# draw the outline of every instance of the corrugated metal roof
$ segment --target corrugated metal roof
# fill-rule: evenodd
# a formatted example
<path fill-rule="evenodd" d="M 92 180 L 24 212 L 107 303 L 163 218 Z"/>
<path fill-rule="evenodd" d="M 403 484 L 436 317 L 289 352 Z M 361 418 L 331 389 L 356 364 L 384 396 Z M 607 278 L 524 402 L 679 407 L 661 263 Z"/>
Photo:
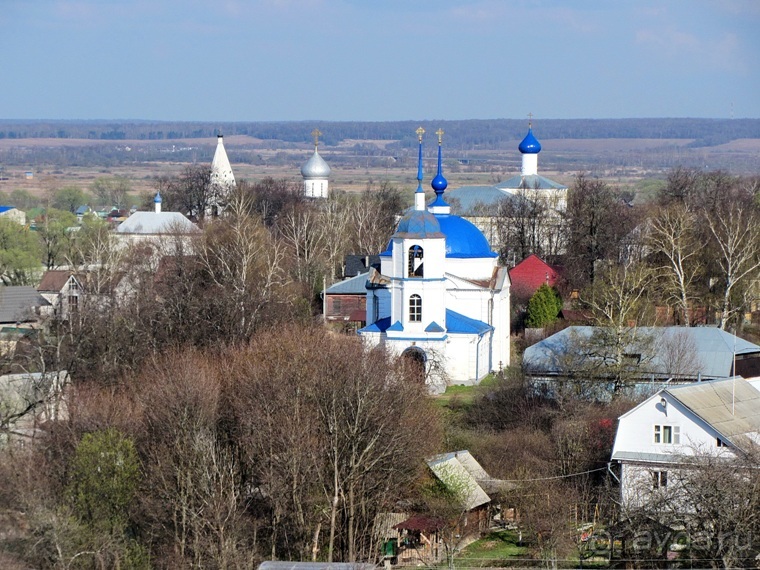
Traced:
<path fill-rule="evenodd" d="M 678 457 L 670 454 L 663 454 L 639 452 L 621 451 L 616 451 L 611 458 L 612 460 L 627 461 L 636 461 L 650 463 L 669 463 L 678 460 Z"/>
<path fill-rule="evenodd" d="M 183 215 L 177 212 L 136 212 L 116 228 L 116 232 L 124 234 L 146 234 L 151 235 L 155 234 L 190 233 L 196 233 L 200 229 Z"/>
<path fill-rule="evenodd" d="M 495 185 L 498 189 L 520 189 L 561 190 L 567 190 L 567 186 L 558 183 L 542 176 L 537 175 L 517 175 L 510 178 Z"/>
<path fill-rule="evenodd" d="M 461 502 L 463 507 L 469 510 L 490 502 L 490 498 L 485 491 L 481 488 L 473 474 L 468 470 L 473 468 L 477 472 L 486 473 L 467 451 L 460 451 L 436 456 L 428 461 L 428 465 L 436 476 Z"/>
<path fill-rule="evenodd" d="M 734 355 L 760 354 L 760 346 L 754 344 L 715 327 L 639 327 L 636 334 L 653 336 L 655 341 L 653 345 L 654 353 L 650 361 L 641 364 L 640 375 L 669 376 L 667 350 L 670 345 L 668 341 L 679 342 L 677 335 L 685 335 L 683 343 L 691 344 L 696 357 L 700 361 L 693 366 L 700 371 L 702 377 L 719 379 L 731 377 Z M 567 371 L 562 369 L 563 355 L 569 354 L 573 349 L 573 338 L 588 339 L 596 328 L 589 326 L 571 326 L 553 335 L 526 349 L 523 360 L 526 370 L 532 374 L 560 374 Z M 635 345 L 626 349 L 631 353 L 639 350 Z"/>
<path fill-rule="evenodd" d="M 35 314 L 32 307 L 47 306 L 51 305 L 35 288 L 27 286 L 0 286 L 0 323 L 28 322 L 37 319 Z"/>
<path fill-rule="evenodd" d="M 366 295 L 366 286 L 368 278 L 368 273 L 363 273 L 356 276 L 334 284 L 329 287 L 325 290 L 325 294 L 361 294 Z"/>
<path fill-rule="evenodd" d="M 61 290 L 68 281 L 73 272 L 68 270 L 47 270 L 44 274 L 37 288 L 38 291 L 53 292 L 60 292 Z"/>
<path fill-rule="evenodd" d="M 446 192 L 446 198 L 452 202 L 452 213 L 460 215 L 484 215 L 484 212 L 478 212 L 479 207 L 492 210 L 487 214 L 494 215 L 498 214 L 496 209 L 501 201 L 506 200 L 513 200 L 514 196 L 506 191 L 492 186 L 465 186 Z"/>
<path fill-rule="evenodd" d="M 740 448 L 744 445 L 743 436 L 756 436 L 760 431 L 760 392 L 748 382 L 740 378 L 733 378 L 724 380 L 698 383 L 668 388 L 666 392 Z"/>

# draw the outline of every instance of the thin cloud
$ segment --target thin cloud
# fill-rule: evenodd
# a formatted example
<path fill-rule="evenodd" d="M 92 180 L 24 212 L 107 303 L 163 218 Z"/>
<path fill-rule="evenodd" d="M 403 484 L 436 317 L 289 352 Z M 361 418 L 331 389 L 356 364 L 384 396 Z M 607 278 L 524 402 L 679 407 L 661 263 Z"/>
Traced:
<path fill-rule="evenodd" d="M 662 56 L 697 69 L 730 69 L 736 72 L 743 72 L 747 70 L 742 55 L 739 39 L 734 33 L 726 32 L 716 38 L 705 38 L 689 32 L 669 27 L 667 28 L 650 28 L 637 30 L 635 34 L 636 43 L 652 51 L 656 51 L 658 57 Z"/>

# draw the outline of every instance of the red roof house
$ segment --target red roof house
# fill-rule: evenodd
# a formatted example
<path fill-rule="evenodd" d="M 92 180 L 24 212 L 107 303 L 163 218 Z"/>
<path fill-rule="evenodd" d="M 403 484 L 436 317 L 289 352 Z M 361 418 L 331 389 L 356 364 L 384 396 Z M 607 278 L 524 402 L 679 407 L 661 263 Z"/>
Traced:
<path fill-rule="evenodd" d="M 545 283 L 551 286 L 555 286 L 559 281 L 561 277 L 559 268 L 552 266 L 548 264 L 535 254 L 531 254 L 519 263 L 509 271 L 511 282 L 512 294 L 519 298 L 530 298 L 541 285 Z"/>

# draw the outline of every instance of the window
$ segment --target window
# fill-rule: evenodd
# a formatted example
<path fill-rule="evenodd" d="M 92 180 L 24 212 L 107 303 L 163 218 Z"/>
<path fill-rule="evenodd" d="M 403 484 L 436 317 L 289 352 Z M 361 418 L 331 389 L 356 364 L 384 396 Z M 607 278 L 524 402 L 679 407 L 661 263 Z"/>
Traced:
<path fill-rule="evenodd" d="M 74 295 L 70 295 L 69 297 L 68 295 L 68 309 L 73 312 L 77 311 L 78 307 L 78 296 Z"/>
<path fill-rule="evenodd" d="M 69 284 L 69 290 L 72 291 L 78 291 L 79 289 L 79 284 L 75 279 L 71 279 L 70 283 Z"/>
<path fill-rule="evenodd" d="M 422 322 L 422 300 L 420 296 L 416 294 L 411 295 L 409 302 L 409 322 Z"/>
<path fill-rule="evenodd" d="M 641 362 L 641 354 L 633 353 L 627 353 L 623 355 L 623 363 L 629 365 L 638 366 Z"/>
<path fill-rule="evenodd" d="M 653 481 L 653 489 L 663 488 L 667 486 L 667 471 L 652 471 Z"/>
<path fill-rule="evenodd" d="M 659 444 L 680 444 L 680 426 L 662 425 L 654 425 L 654 443 Z"/>
<path fill-rule="evenodd" d="M 728 447 L 728 444 L 721 439 L 722 438 L 718 438 L 717 437 L 716 442 L 717 447 Z"/>
<path fill-rule="evenodd" d="M 424 277 L 423 262 L 423 248 L 417 244 L 409 248 L 408 257 L 408 277 Z"/>

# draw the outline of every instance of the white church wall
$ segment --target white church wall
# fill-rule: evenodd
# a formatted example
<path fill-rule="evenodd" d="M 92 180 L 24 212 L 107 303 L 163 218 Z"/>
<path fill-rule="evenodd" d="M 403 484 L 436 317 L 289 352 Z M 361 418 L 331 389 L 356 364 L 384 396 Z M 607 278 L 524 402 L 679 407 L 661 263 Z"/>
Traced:
<path fill-rule="evenodd" d="M 490 280 L 493 274 L 493 271 L 496 264 L 496 258 L 458 258 L 446 257 L 446 273 L 452 275 L 461 276 L 468 279 L 479 280 Z"/>

